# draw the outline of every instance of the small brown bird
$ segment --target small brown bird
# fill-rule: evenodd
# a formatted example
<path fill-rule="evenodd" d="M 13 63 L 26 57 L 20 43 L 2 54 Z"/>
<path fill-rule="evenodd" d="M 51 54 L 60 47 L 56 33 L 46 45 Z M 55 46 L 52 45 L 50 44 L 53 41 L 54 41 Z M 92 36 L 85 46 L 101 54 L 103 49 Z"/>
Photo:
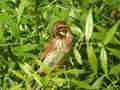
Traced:
<path fill-rule="evenodd" d="M 56 67 L 58 67 L 61 62 L 63 62 L 63 59 L 66 54 L 70 51 L 70 49 L 72 42 L 73 36 L 68 26 L 65 22 L 66 21 L 60 20 L 58 22 L 57 20 L 54 26 L 50 32 L 50 33 L 53 37 L 50 39 L 48 41 L 47 45 L 45 46 L 45 50 L 42 54 L 40 58 L 40 60 L 49 66 Z M 35 81 L 37 80 L 32 80 L 30 83 L 30 84 L 32 88 L 32 90 L 36 90 L 36 89 L 38 85 L 39 84 Z M 38 74 L 40 72 L 45 72 L 49 70 L 47 70 L 43 67 L 41 67 L 37 70 Z"/>
<path fill-rule="evenodd" d="M 53 37 L 50 39 L 49 39 L 47 44 L 45 48 L 45 50 L 41 56 L 40 58 L 44 63 L 48 64 L 48 66 L 58 67 L 56 66 L 59 65 L 60 61 L 61 63 L 65 55 L 69 52 L 72 42 L 73 36 L 68 26 L 65 22 L 66 21 L 60 20 L 58 22 L 57 20 L 54 26 L 50 32 L 50 33 Z"/>

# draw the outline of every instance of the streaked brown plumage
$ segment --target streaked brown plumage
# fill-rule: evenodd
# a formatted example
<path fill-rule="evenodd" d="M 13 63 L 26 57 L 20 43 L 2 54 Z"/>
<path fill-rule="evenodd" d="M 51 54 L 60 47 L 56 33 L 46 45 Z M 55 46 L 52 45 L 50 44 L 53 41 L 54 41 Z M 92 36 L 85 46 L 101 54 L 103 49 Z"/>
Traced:
<path fill-rule="evenodd" d="M 68 26 L 65 22 L 66 21 L 60 20 L 58 22 L 57 20 L 54 26 L 50 33 L 50 34 L 54 36 L 54 37 L 48 40 L 48 44 L 46 45 L 45 50 L 41 56 L 40 58 L 42 61 L 50 66 L 55 66 L 61 62 L 66 54 L 69 52 L 73 37 L 71 32 Z"/>

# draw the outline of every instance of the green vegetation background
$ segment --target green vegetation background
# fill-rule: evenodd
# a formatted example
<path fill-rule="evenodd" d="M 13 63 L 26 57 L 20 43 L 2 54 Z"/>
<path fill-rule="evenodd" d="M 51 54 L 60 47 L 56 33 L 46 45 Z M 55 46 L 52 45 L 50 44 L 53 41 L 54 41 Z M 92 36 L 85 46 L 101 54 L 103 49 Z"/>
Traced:
<path fill-rule="evenodd" d="M 120 0 L 0 0 L 0 90 L 35 90 L 34 87 L 38 90 L 38 89 L 43 90 L 85 90 L 89 89 L 90 90 L 97 89 L 97 90 L 101 89 L 112 90 L 119 90 L 120 86 Z M 70 53 L 67 58 L 69 63 L 66 71 L 63 67 L 56 71 L 50 68 L 49 72 L 44 73 L 40 74 L 35 71 L 36 64 L 41 65 L 40 58 L 41 53 L 44 51 L 44 46 L 47 42 L 49 37 L 51 37 L 48 32 L 55 22 L 57 20 L 65 20 L 68 24 L 74 36 L 73 44 L 72 49 Z M 31 83 L 34 79 L 37 83 L 37 86 L 33 85 L 31 88 Z"/>

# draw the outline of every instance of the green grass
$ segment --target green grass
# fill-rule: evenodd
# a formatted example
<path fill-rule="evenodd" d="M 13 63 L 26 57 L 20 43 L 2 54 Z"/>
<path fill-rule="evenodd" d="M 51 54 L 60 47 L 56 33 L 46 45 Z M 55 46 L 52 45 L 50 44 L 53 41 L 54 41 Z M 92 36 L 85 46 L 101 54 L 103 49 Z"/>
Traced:
<path fill-rule="evenodd" d="M 120 85 L 120 25 L 120 11 L 118 10 L 120 7 L 120 0 L 84 0 L 86 1 L 80 0 L 1 0 L 0 3 L 0 90 L 32 90 L 31 85 L 34 79 L 37 83 L 37 89 L 44 90 L 89 90 L 97 90 L 101 89 L 112 90 L 118 90 Z M 44 46 L 47 42 L 50 37 L 51 37 L 48 32 L 52 27 L 56 20 L 65 20 L 71 29 L 72 33 L 73 33 L 74 37 L 72 48 L 67 58 L 68 60 L 67 70 L 64 70 L 64 67 L 57 70 L 48 67 L 48 72 L 42 73 L 38 73 L 34 70 L 36 65 L 45 66 L 44 64 L 40 62 L 40 55 L 44 50 Z M 33 83 L 33 87 L 35 86 Z"/>

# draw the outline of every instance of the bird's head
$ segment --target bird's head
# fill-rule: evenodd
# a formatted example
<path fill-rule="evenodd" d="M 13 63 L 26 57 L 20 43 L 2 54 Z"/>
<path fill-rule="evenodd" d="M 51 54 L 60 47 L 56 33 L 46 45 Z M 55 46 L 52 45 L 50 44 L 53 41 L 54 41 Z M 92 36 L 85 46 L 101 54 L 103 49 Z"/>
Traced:
<path fill-rule="evenodd" d="M 60 36 L 65 37 L 66 36 L 68 32 L 70 32 L 68 25 L 64 22 L 66 21 L 60 20 L 56 21 L 56 22 L 52 30 L 51 31 L 52 35 L 56 36 Z"/>

